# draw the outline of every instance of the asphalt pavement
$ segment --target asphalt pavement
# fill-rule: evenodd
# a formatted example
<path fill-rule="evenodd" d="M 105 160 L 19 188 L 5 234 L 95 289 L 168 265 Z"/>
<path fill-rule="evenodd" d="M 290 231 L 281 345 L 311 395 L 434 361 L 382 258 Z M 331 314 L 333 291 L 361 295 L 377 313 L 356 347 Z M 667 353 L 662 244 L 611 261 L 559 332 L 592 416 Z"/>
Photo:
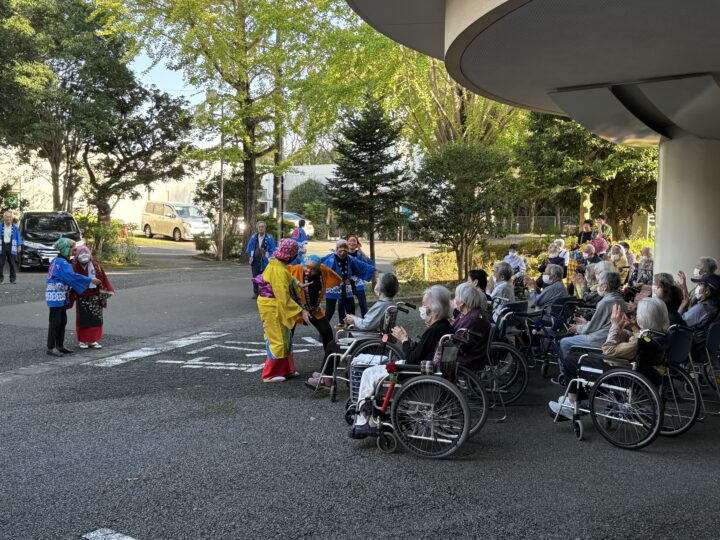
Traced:
<path fill-rule="evenodd" d="M 321 352 L 314 329 L 298 327 L 294 342 L 301 379 L 279 384 L 263 384 L 259 373 L 263 362 L 262 329 L 252 300 L 248 267 L 200 261 L 180 253 L 172 255 L 146 255 L 146 268 L 113 272 L 110 277 L 118 291 L 107 311 L 105 348 L 50 361 L 44 353 L 43 273 L 21 273 L 17 286 L 0 285 L 0 539 L 99 539 L 379 538 L 720 538 L 717 479 L 720 470 L 720 417 L 708 417 L 680 438 L 661 438 L 641 452 L 620 451 L 603 440 L 586 417 L 586 442 L 577 442 L 568 423 L 553 425 L 545 405 L 562 391 L 534 371 L 525 398 L 510 408 L 505 423 L 490 422 L 450 460 L 427 461 L 404 452 L 381 454 L 372 440 L 349 440 L 344 419 L 345 388 L 335 404 L 307 389 L 301 381 L 320 366 Z M 420 331 L 420 320 L 413 312 L 400 320 L 413 334 Z M 68 343 L 75 340 L 69 327 Z"/>

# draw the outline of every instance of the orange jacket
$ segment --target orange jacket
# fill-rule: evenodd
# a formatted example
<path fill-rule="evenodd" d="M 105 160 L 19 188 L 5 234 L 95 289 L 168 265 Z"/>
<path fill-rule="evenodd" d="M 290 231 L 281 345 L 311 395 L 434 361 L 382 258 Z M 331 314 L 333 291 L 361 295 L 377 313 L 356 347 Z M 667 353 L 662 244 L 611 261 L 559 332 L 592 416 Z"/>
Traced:
<path fill-rule="evenodd" d="M 320 307 L 324 303 L 326 291 L 329 288 L 339 285 L 342 281 L 341 277 L 330 268 L 325 265 L 320 265 L 322 283 L 319 296 L 319 301 Z M 304 275 L 302 265 L 291 265 L 286 268 L 299 284 L 304 282 Z M 305 289 L 297 286 L 296 291 L 301 301 L 307 304 L 308 302 Z M 316 319 L 324 318 L 325 314 L 321 307 L 312 313 Z M 299 317 L 299 322 L 302 322 L 302 317 Z"/>

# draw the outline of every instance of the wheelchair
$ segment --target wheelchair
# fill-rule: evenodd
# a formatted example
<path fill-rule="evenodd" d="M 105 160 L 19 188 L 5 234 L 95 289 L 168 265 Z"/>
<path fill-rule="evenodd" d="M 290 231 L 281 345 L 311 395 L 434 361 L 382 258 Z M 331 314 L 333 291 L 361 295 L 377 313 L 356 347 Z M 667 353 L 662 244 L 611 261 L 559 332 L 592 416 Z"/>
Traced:
<path fill-rule="evenodd" d="M 359 407 L 380 429 L 376 444 L 382 452 L 393 453 L 400 445 L 413 454 L 426 458 L 446 458 L 455 453 L 469 437 L 476 435 L 484 426 L 488 413 L 488 401 L 483 382 L 473 373 L 456 363 L 460 345 L 469 342 L 462 332 L 441 337 L 436 356 L 440 358 L 438 363 L 428 362 L 423 365 L 407 365 L 392 361 L 384 363 L 387 373 L 375 386 L 373 395 L 362 403 L 358 403 L 360 384 L 363 372 L 372 365 L 354 363 L 351 368 L 351 397 L 346 410 L 345 419 L 348 424 L 354 423 L 356 413 Z"/>
<path fill-rule="evenodd" d="M 702 390 L 711 393 L 709 398 L 702 397 L 704 413 L 714 415 L 720 415 L 720 321 L 711 323 L 708 328 L 705 342 L 701 349 L 702 354 L 698 355 L 696 349 L 692 354 L 689 364 L 690 369 L 697 379 Z M 706 404 L 711 404 L 715 406 L 715 410 L 709 411 L 706 408 Z"/>
<path fill-rule="evenodd" d="M 391 330 L 396 324 L 398 312 L 409 313 L 409 309 L 415 309 L 415 305 L 405 302 L 397 302 L 396 304 L 389 306 L 384 316 L 380 332 L 356 330 L 351 327 L 338 330 L 335 341 L 339 351 L 327 355 L 321 370 L 322 374 L 326 373 L 328 368 L 332 365 L 332 380 L 329 393 L 332 402 L 337 401 L 337 381 L 343 381 L 348 384 L 350 383 L 349 372 L 349 365 L 353 358 L 360 355 L 365 355 L 385 357 L 389 360 L 400 358 L 402 354 L 402 350 L 394 341 L 391 335 Z M 317 392 L 321 387 L 321 377 L 313 392 Z M 346 374 L 344 377 L 337 374 L 338 370 Z"/>
<path fill-rule="evenodd" d="M 652 366 L 640 366 L 640 354 L 632 361 L 603 356 L 601 349 L 585 347 L 573 347 L 572 351 L 581 353 L 579 364 L 580 375 L 568 383 L 564 398 L 574 387 L 578 395 L 573 412 L 572 424 L 576 439 L 583 440 L 584 429 L 580 414 L 589 414 L 596 429 L 605 439 L 616 447 L 634 450 L 640 449 L 652 443 L 659 435 L 676 436 L 688 431 L 699 418 L 701 402 L 699 389 L 694 379 L 681 365 L 687 359 L 692 342 L 692 332 L 683 327 L 673 326 L 665 333 L 644 329 L 640 334 L 640 348 L 644 342 L 652 345 L 658 357 Z M 587 365 L 589 360 L 599 360 L 611 369 L 607 370 Z M 581 407 L 580 394 L 588 394 L 588 404 L 586 408 Z M 554 417 L 554 422 L 559 422 L 560 414 L 560 410 Z M 638 371 L 641 367 L 645 373 Z"/>

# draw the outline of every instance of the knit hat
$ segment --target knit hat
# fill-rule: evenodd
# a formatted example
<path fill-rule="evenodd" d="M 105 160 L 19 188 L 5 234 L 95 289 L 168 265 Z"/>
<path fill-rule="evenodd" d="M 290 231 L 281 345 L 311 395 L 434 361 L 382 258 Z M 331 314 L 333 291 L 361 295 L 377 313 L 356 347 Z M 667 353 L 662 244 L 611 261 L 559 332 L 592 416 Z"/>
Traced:
<path fill-rule="evenodd" d="M 71 254 L 73 240 L 63 237 L 56 241 L 54 248 L 62 255 L 67 258 L 69 258 Z"/>
<path fill-rule="evenodd" d="M 278 247 L 273 254 L 275 258 L 281 261 L 285 262 L 289 262 L 296 258 L 299 250 L 299 246 L 297 242 L 291 239 L 282 239 Z"/>
<path fill-rule="evenodd" d="M 342 238 L 336 241 L 336 249 L 343 245 L 347 247 L 349 247 L 348 241 Z"/>
<path fill-rule="evenodd" d="M 604 253 L 608 250 L 609 246 L 608 242 L 601 236 L 597 236 L 596 238 L 592 240 L 592 244 L 595 248 L 595 252 L 599 255 Z"/>
<path fill-rule="evenodd" d="M 316 264 L 319 265 L 323 262 L 322 261 L 320 257 L 316 255 L 309 255 L 304 258 L 304 263 L 306 263 L 311 262 Z"/>

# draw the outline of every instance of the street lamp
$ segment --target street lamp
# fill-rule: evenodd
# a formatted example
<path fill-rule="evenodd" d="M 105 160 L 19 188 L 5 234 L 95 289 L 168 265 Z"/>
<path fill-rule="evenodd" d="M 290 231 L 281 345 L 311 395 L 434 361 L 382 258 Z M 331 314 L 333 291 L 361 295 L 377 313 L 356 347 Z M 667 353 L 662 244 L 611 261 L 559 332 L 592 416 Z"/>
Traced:
<path fill-rule="evenodd" d="M 219 197 L 219 230 L 217 246 L 218 246 L 217 255 L 218 260 L 222 262 L 224 253 L 224 166 L 224 132 L 223 128 L 224 124 L 224 95 L 210 89 L 207 94 L 209 99 L 219 99 L 221 107 L 220 142 L 220 174 Z"/>

